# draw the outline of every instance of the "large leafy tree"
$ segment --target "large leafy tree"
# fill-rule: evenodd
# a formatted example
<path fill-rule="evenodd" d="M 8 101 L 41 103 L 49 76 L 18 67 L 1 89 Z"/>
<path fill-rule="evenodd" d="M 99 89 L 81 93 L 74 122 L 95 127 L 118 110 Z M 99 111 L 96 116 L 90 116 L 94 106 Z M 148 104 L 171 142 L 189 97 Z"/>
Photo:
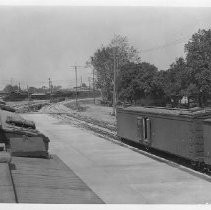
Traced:
<path fill-rule="evenodd" d="M 166 88 L 166 85 L 168 81 L 167 76 L 168 75 L 167 71 L 161 70 L 159 71 L 157 71 L 153 78 L 151 85 L 152 86 L 151 91 L 151 96 L 155 99 L 161 99 L 162 102 L 163 100 L 163 102 L 167 100 L 166 91 L 165 92 Z"/>
<path fill-rule="evenodd" d="M 185 46 L 186 57 L 187 63 L 188 72 L 189 84 L 187 91 L 188 89 L 188 94 L 196 96 L 198 100 L 199 106 L 201 106 L 206 105 L 207 99 L 210 94 L 211 86 L 211 31 L 210 29 L 208 30 L 199 30 L 197 33 L 193 34 L 192 38 L 190 40 Z"/>
<path fill-rule="evenodd" d="M 145 62 L 137 64 L 133 63 L 129 63 L 123 66 L 122 66 L 118 79 L 118 90 L 120 99 L 125 100 L 132 102 L 133 101 L 135 102 L 140 99 L 150 95 L 153 93 L 153 78 L 156 74 L 158 70 L 155 66 Z"/>
<path fill-rule="evenodd" d="M 111 100 L 112 96 L 112 91 L 111 93 L 112 88 L 113 74 L 113 63 L 112 49 L 109 47 L 102 47 L 96 51 L 91 59 L 91 64 L 94 68 L 96 73 L 97 78 L 96 82 L 96 86 L 101 89 L 102 95 L 106 100 Z"/>
<path fill-rule="evenodd" d="M 16 91 L 18 91 L 18 86 L 16 85 L 13 86 L 9 84 L 8 85 L 7 84 L 3 90 L 7 93 L 12 93 Z"/>
<path fill-rule="evenodd" d="M 173 102 L 173 106 L 178 106 L 179 100 L 184 96 L 188 96 L 188 98 L 192 98 L 197 101 L 199 106 L 206 105 L 208 96 L 211 96 L 211 30 L 200 30 L 196 32 L 185 46 L 185 58 L 179 58 L 173 63 L 172 63 L 167 71 L 157 71 L 156 67 L 147 63 L 141 63 L 139 55 L 136 49 L 130 45 L 126 37 L 119 36 L 115 36 L 107 46 L 103 46 L 97 50 L 91 58 L 91 64 L 96 71 L 97 81 L 97 85 L 102 91 L 103 95 L 107 100 L 111 100 L 114 81 L 114 62 L 117 68 L 117 78 L 118 92 L 121 99 L 133 101 L 137 100 L 141 97 L 151 96 L 154 98 L 165 98 L 166 101 Z"/>
<path fill-rule="evenodd" d="M 112 100 L 114 80 L 114 64 L 116 68 L 117 77 L 119 73 L 121 68 L 121 67 L 125 65 L 130 62 L 138 63 L 140 62 L 140 58 L 137 51 L 134 47 L 129 44 L 127 37 L 122 36 L 118 35 L 119 36 L 115 36 L 107 46 L 103 46 L 97 50 L 91 58 L 90 64 L 92 65 L 95 70 L 97 79 L 96 86 L 101 89 L 102 95 L 106 100 Z"/>
<path fill-rule="evenodd" d="M 172 102 L 174 106 L 177 106 L 179 102 L 180 98 L 181 100 L 183 96 L 187 94 L 187 89 L 189 81 L 188 75 L 187 72 L 187 68 L 185 60 L 181 57 L 177 59 L 176 60 L 176 61 L 170 65 L 170 67 L 166 72 L 164 80 L 164 92 L 167 98 Z"/>

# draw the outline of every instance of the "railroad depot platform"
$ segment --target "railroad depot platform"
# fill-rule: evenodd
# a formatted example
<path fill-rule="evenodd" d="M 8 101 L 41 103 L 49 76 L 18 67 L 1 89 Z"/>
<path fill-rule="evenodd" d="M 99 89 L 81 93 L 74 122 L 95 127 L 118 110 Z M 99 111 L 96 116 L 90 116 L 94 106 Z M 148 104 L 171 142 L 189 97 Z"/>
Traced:
<path fill-rule="evenodd" d="M 57 154 L 72 171 L 83 180 L 90 189 L 104 202 L 108 204 L 197 204 L 211 203 L 211 177 L 204 178 L 196 172 L 186 170 L 182 167 L 177 165 L 169 165 L 168 163 L 160 161 L 134 151 L 129 148 L 121 146 L 96 135 L 92 132 L 78 127 L 73 126 L 64 121 L 56 119 L 46 114 L 29 114 L 23 115 L 27 119 L 33 120 L 36 124 L 37 128 L 51 139 L 50 148 L 50 153 Z"/>
<path fill-rule="evenodd" d="M 0 202 L 3 203 L 24 203 L 57 204 L 100 204 L 104 202 L 80 179 L 69 167 L 67 167 L 56 155 L 52 155 L 51 159 L 32 158 L 18 157 L 12 157 L 12 160 L 10 164 L 4 163 L 0 163 L 0 193 L 1 191 Z"/>

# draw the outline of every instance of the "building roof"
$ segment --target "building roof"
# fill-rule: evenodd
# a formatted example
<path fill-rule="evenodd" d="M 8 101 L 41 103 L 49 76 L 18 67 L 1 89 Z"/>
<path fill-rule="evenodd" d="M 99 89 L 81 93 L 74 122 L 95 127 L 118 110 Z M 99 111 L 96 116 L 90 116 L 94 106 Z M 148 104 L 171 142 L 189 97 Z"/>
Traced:
<path fill-rule="evenodd" d="M 129 106 L 131 107 L 123 108 L 123 110 L 130 112 L 138 112 L 152 114 L 172 115 L 179 116 L 194 116 L 192 117 L 198 116 L 211 115 L 211 109 L 206 109 L 195 107 L 197 108 L 187 109 L 172 108 L 158 107 L 149 107 L 133 106 Z"/>
<path fill-rule="evenodd" d="M 34 93 L 30 95 L 34 96 L 45 96 L 47 94 L 43 93 Z"/>

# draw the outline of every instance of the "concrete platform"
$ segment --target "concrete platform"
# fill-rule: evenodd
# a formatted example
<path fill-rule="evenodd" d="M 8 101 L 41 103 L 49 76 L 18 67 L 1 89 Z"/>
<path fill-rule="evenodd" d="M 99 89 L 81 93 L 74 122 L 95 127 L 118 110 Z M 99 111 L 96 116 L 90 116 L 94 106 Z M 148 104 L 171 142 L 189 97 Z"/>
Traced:
<path fill-rule="evenodd" d="M 0 163 L 0 203 L 16 203 L 16 199 L 15 194 L 13 189 L 13 185 L 10 172 L 8 163 Z"/>
<path fill-rule="evenodd" d="M 50 148 L 50 152 L 58 155 L 104 202 L 111 204 L 177 204 L 198 204 L 211 203 L 211 183 L 199 177 L 162 162 L 160 162 L 128 149 L 96 136 L 89 131 L 74 127 L 44 114 L 33 114 L 24 116 L 28 119 L 34 120 L 38 129 L 51 139 Z"/>
<path fill-rule="evenodd" d="M 54 204 L 99 204 L 104 203 L 80 178 L 59 159 L 55 154 L 50 160 L 46 159 L 35 158 L 13 157 L 12 159 L 12 163 L 15 164 L 15 170 L 11 170 L 18 202 L 21 203 L 34 203 L 47 204 L 45 203 Z"/>

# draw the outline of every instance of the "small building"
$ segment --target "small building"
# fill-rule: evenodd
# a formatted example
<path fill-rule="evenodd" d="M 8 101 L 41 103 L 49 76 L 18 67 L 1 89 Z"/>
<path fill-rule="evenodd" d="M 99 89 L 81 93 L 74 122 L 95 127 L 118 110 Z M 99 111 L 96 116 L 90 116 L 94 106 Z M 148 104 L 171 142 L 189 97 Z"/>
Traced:
<path fill-rule="evenodd" d="M 3 91 L 0 91 L 0 98 L 2 98 L 7 95 L 7 93 Z"/>
<path fill-rule="evenodd" d="M 48 99 L 48 95 L 44 93 L 34 93 L 32 94 L 31 95 L 31 99 L 44 100 Z"/>

